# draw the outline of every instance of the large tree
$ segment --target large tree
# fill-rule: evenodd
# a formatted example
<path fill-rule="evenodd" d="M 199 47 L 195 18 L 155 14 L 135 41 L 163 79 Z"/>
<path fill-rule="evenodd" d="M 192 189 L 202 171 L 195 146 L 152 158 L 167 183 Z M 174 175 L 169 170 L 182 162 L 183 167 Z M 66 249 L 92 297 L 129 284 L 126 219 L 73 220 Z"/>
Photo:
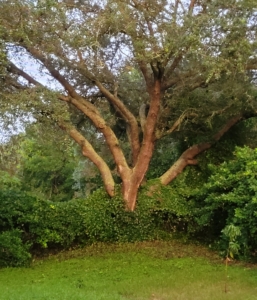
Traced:
<path fill-rule="evenodd" d="M 7 87 L 2 92 L 1 107 L 9 111 L 24 112 L 29 111 L 36 119 L 38 114 L 55 121 L 75 141 L 81 146 L 83 155 L 93 162 L 100 171 L 106 191 L 110 196 L 114 196 L 114 182 L 112 169 L 88 137 L 86 126 L 94 127 L 95 139 L 103 141 L 107 145 L 122 183 L 122 192 L 127 209 L 134 211 L 138 190 L 145 178 L 157 141 L 168 135 L 174 135 L 175 139 L 182 136 L 188 147 L 172 166 L 167 166 L 167 170 L 159 179 L 161 184 L 168 185 L 186 166 L 197 164 L 196 156 L 209 148 L 216 142 L 234 125 L 245 118 L 255 116 L 256 112 L 250 79 L 257 66 L 256 51 L 256 32 L 257 14 L 253 0 L 190 0 L 152 0 L 58 1 L 0 0 L 0 40 L 8 54 L 7 73 L 4 80 Z"/>

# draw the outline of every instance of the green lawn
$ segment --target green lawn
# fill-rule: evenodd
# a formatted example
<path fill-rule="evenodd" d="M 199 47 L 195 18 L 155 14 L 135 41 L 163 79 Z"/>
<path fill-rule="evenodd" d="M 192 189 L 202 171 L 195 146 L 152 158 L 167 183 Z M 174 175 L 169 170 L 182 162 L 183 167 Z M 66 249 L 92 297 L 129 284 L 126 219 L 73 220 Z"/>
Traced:
<path fill-rule="evenodd" d="M 181 244 L 177 242 L 151 242 L 145 243 L 118 245 L 96 245 L 80 250 L 74 250 L 40 260 L 35 261 L 31 268 L 12 268 L 0 270 L 0 299 L 7 300 L 30 300 L 34 299 L 57 300 L 77 300 L 81 299 L 96 300 L 117 300 L 126 299 L 137 300 L 141 299 L 158 300 L 174 299 L 185 300 L 210 299 L 257 300 L 257 268 L 253 266 L 246 266 L 233 264 L 228 267 L 227 294 L 224 290 L 226 278 L 225 267 L 220 258 L 199 246 Z"/>

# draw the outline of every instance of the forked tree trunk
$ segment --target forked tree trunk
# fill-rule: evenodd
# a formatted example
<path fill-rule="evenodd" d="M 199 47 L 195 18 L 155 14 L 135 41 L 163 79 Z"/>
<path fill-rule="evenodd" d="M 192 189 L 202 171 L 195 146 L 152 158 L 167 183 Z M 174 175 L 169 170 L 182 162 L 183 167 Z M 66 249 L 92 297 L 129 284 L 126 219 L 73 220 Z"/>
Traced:
<path fill-rule="evenodd" d="M 128 211 L 133 211 L 135 208 L 138 192 L 138 190 L 144 179 L 146 173 L 148 169 L 150 161 L 152 157 L 154 148 L 155 140 L 155 132 L 158 114 L 160 109 L 161 91 L 161 82 L 159 79 L 155 79 L 154 85 L 151 94 L 151 98 L 149 110 L 146 120 L 145 124 L 145 128 L 143 129 L 144 135 L 141 148 L 135 165 L 131 172 L 129 178 L 123 178 L 123 197 L 127 207 Z"/>
<path fill-rule="evenodd" d="M 96 108 L 91 102 L 77 94 L 75 90 L 58 71 L 53 68 L 49 61 L 45 59 L 38 50 L 30 49 L 30 52 L 42 62 L 53 76 L 56 80 L 57 79 L 63 86 L 70 96 L 59 95 L 58 98 L 73 105 L 87 116 L 104 136 L 112 154 L 117 167 L 117 170 L 122 180 L 123 186 L 123 198 L 126 204 L 127 210 L 134 211 L 137 198 L 138 190 L 143 181 L 153 154 L 154 146 L 156 138 L 155 133 L 157 120 L 160 108 L 161 90 L 161 70 L 156 69 L 153 65 L 153 72 L 155 77 L 153 85 L 150 79 L 147 85 L 150 98 L 150 108 L 146 119 L 141 118 L 141 125 L 145 124 L 143 130 L 144 137 L 140 148 L 139 143 L 137 123 L 135 118 L 124 106 L 116 96 L 112 95 L 99 83 L 98 87 L 109 100 L 111 103 L 115 104 L 124 118 L 130 125 L 130 132 L 131 146 L 133 154 L 133 168 L 130 168 L 121 149 L 117 138 L 112 130 L 106 123 Z M 241 120 L 244 116 L 240 114 L 230 119 L 213 137 L 211 141 L 192 146 L 183 153 L 174 165 L 169 168 L 159 179 L 162 185 L 167 185 L 181 173 L 186 166 L 197 164 L 195 157 L 209 148 L 217 141 L 233 126 Z M 87 157 L 96 165 L 100 172 L 107 192 L 110 196 L 114 196 L 114 182 L 111 171 L 103 159 L 96 152 L 90 143 L 74 128 L 62 124 L 61 126 L 81 147 L 83 155 Z M 42 86 L 35 80 L 31 76 L 11 63 L 11 71 L 21 76 L 36 86 Z M 170 68 L 173 69 L 178 61 L 176 59 Z M 176 122 L 172 128 L 177 126 Z"/>
<path fill-rule="evenodd" d="M 183 171 L 186 166 L 191 165 L 196 165 L 198 161 L 194 158 L 201 153 L 209 149 L 216 142 L 232 127 L 240 121 L 244 117 L 241 115 L 237 115 L 229 120 L 213 137 L 211 142 L 207 142 L 195 145 L 184 151 L 177 161 L 160 177 L 160 181 L 162 185 L 167 185 L 173 180 Z M 153 153 L 154 145 L 154 139 L 148 141 L 143 143 L 136 166 L 133 168 L 131 173 L 128 177 L 123 179 L 123 197 L 126 204 L 127 210 L 134 211 L 136 203 L 137 198 L 138 190 L 143 180 L 147 170 Z"/>
<path fill-rule="evenodd" d="M 144 156 L 143 155 L 139 155 L 143 157 L 142 158 L 136 165 L 132 170 L 131 174 L 128 179 L 123 180 L 123 198 L 126 204 L 126 208 L 130 211 L 134 211 L 137 199 L 138 191 L 145 177 L 149 164 L 152 154 L 154 145 L 151 145 L 147 150 L 148 153 Z M 142 150 L 141 153 L 143 152 Z"/>

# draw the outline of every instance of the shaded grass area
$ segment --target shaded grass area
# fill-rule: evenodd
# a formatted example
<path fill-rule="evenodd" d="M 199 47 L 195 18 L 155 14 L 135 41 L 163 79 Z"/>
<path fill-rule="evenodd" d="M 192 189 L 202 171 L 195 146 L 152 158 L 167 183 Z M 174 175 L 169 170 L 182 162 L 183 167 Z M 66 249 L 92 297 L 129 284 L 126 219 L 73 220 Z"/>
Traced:
<path fill-rule="evenodd" d="M 228 293 L 224 291 L 226 277 L 224 264 L 218 256 L 202 247 L 195 245 L 188 245 L 173 241 L 174 242 L 149 242 L 132 244 L 114 245 L 99 244 L 82 249 L 68 251 L 39 260 L 34 261 L 32 267 L 16 269 L 12 268 L 0 270 L 0 299 L 9 300 L 28 300 L 32 299 L 73 300 L 87 299 L 94 300 L 158 300 L 177 299 L 181 300 L 214 299 L 229 299 L 238 300 L 257 299 L 257 267 L 235 264 L 229 266 L 227 284 Z"/>

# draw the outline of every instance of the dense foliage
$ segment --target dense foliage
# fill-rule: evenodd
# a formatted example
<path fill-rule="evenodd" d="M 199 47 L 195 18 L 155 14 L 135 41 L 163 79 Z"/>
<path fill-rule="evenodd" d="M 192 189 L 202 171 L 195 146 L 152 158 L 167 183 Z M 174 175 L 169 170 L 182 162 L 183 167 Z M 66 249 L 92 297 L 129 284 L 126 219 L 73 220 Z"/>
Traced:
<path fill-rule="evenodd" d="M 111 198 L 100 188 L 86 197 L 70 198 L 68 202 L 52 201 L 43 196 L 44 186 L 39 186 L 28 190 L 24 189 L 23 179 L 24 173 L 22 168 L 27 168 L 27 161 L 21 164 L 17 173 L 12 175 L 6 171 L 1 171 L 0 184 L 0 245 L 1 249 L 0 262 L 2 266 L 16 266 L 28 264 L 33 253 L 40 253 L 45 250 L 60 249 L 100 242 L 114 242 L 137 241 L 168 238 L 176 236 L 182 236 L 188 238 L 200 239 L 218 249 L 225 256 L 228 250 L 233 248 L 233 253 L 246 258 L 253 258 L 255 254 L 257 222 L 256 192 L 257 152 L 254 148 L 235 148 L 235 145 L 247 143 L 253 147 L 255 143 L 255 130 L 249 130 L 248 121 L 242 126 L 238 126 L 209 152 L 199 158 L 199 164 L 192 168 L 188 168 L 175 180 L 169 185 L 164 187 L 154 179 L 157 172 L 163 168 L 162 161 L 176 159 L 177 153 L 170 151 L 167 145 L 168 139 L 162 146 L 159 154 L 151 167 L 149 174 L 153 174 L 140 190 L 138 208 L 133 212 L 126 211 L 121 200 L 120 186 L 116 186 L 116 196 Z M 29 162 L 36 157 L 40 163 L 34 167 L 34 177 L 40 179 L 42 172 L 39 152 L 25 152 Z M 26 140 L 26 146 L 40 147 L 31 143 L 30 139 Z M 235 237 L 231 239 L 231 228 L 238 233 Z M 53 157 L 49 156 L 50 161 L 59 153 L 56 149 Z M 181 150 L 182 145 L 177 145 L 177 152 Z M 70 187 L 70 196 L 75 191 Z"/>
<path fill-rule="evenodd" d="M 236 241 L 238 245 L 240 255 L 246 257 L 256 255 L 257 213 L 257 149 L 245 148 L 237 148 L 235 152 L 235 156 L 234 160 L 228 161 L 218 166 L 212 165 L 210 166 L 212 174 L 208 181 L 197 194 L 196 200 L 202 207 L 198 209 L 198 224 L 210 233 L 210 231 L 217 236 L 223 229 L 223 235 L 219 245 L 224 249 L 228 239 L 224 230 L 226 226 L 233 225 L 237 227 L 240 231 Z"/>
<path fill-rule="evenodd" d="M 140 203 L 134 213 L 126 211 L 119 197 L 109 198 L 101 188 L 85 199 L 77 199 L 66 202 L 54 202 L 33 197 L 19 190 L 19 186 L 14 185 L 7 189 L 3 185 L 0 194 L 1 203 L 0 210 L 0 228 L 1 232 L 0 241 L 1 249 L 0 262 L 2 266 L 11 265 L 23 265 L 28 263 L 31 257 L 31 253 L 45 249 L 59 249 L 99 242 L 114 242 L 137 241 L 167 238 L 171 235 L 180 233 L 187 237 L 200 238 L 218 248 L 225 256 L 228 250 L 245 258 L 253 258 L 255 254 L 257 226 L 257 202 L 256 198 L 257 150 L 245 147 L 236 149 L 234 159 L 215 166 L 211 165 L 209 171 L 210 176 L 207 183 L 203 184 L 206 179 L 197 169 L 189 169 L 180 176 L 172 185 L 151 191 L 152 182 L 147 183 L 140 193 Z M 198 186 L 190 185 L 191 177 L 198 177 Z M 236 236 L 231 238 L 231 232 L 237 232 Z"/>
<path fill-rule="evenodd" d="M 4 231 L 0 233 L 0 245 L 1 249 L 0 256 L 0 267 L 20 266 L 24 266 L 28 265 L 31 259 L 31 255 L 29 252 L 30 245 L 25 243 L 22 239 L 22 232 L 18 229 L 14 230 Z"/>
<path fill-rule="evenodd" d="M 18 175 L 20 176 L 23 189 L 43 198 L 55 201 L 66 201 L 72 199 L 73 196 L 76 189 L 72 187 L 76 184 L 76 182 L 73 177 L 73 173 L 76 166 L 76 158 L 71 144 L 64 139 L 62 142 L 57 143 L 53 140 L 48 140 L 41 144 L 38 138 L 30 138 L 29 136 L 21 142 L 19 149 L 19 164 Z"/>
<path fill-rule="evenodd" d="M 86 199 L 78 199 L 67 202 L 54 202 L 47 200 L 38 199 L 18 190 L 0 190 L 0 229 L 2 233 L 0 240 L 1 254 L 1 258 L 0 262 L 3 266 L 5 260 L 8 265 L 18 265 L 24 263 L 24 256 L 27 260 L 31 257 L 28 252 L 29 247 L 32 251 L 47 248 L 54 249 L 66 248 L 75 245 L 83 245 L 96 242 L 109 242 L 145 240 L 156 238 L 158 235 L 156 231 L 155 220 L 151 210 L 154 206 L 152 201 L 150 201 L 145 197 L 135 213 L 125 211 L 122 203 L 118 197 L 110 199 L 103 190 L 99 190 Z"/>

